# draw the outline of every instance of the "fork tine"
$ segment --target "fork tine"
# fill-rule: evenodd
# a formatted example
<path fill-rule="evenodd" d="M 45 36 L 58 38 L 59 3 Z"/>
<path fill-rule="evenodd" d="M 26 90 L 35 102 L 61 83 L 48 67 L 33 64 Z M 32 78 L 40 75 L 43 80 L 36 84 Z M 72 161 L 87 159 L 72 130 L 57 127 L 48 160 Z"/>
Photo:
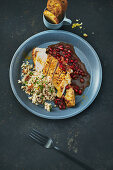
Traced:
<path fill-rule="evenodd" d="M 42 143 L 37 140 L 36 138 L 31 135 L 27 135 L 40 145 L 42 146 Z"/>
<path fill-rule="evenodd" d="M 35 135 L 38 139 L 43 140 L 45 142 L 47 142 L 47 139 L 44 138 L 36 132 L 34 131 L 30 132 Z"/>
<path fill-rule="evenodd" d="M 27 135 L 39 144 L 39 145 L 44 146 L 44 144 L 38 140 L 33 136 L 30 134 L 31 135 Z"/>
<path fill-rule="evenodd" d="M 44 144 L 47 142 L 37 136 L 33 133 L 31 132 L 30 136 L 31 134 L 35 139 Z"/>
<path fill-rule="evenodd" d="M 48 140 L 48 137 L 43 135 L 35 129 L 32 130 L 38 135 L 38 136 L 43 138 L 44 139 Z"/>

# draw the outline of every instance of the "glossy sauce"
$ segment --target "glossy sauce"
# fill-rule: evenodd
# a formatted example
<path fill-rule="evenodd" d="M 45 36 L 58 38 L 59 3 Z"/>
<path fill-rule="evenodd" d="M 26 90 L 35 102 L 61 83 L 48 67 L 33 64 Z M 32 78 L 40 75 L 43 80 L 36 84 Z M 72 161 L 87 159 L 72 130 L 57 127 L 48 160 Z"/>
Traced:
<path fill-rule="evenodd" d="M 76 91 L 74 92 L 78 95 L 81 95 L 83 93 L 84 89 L 90 85 L 90 75 L 87 71 L 84 63 L 80 60 L 76 54 L 72 45 L 70 44 L 64 43 L 62 42 L 54 45 L 50 45 L 47 49 L 47 53 L 51 54 L 53 56 L 58 59 L 60 65 L 59 65 L 62 70 L 66 71 L 68 67 L 73 70 L 73 73 L 70 74 L 72 79 L 71 86 L 70 86 L 66 88 L 72 87 Z"/>

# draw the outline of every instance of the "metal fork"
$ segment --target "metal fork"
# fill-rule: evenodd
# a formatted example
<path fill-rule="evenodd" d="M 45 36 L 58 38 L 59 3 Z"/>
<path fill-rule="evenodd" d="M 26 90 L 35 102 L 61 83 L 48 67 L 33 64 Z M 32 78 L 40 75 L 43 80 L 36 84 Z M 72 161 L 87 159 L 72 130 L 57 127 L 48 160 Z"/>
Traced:
<path fill-rule="evenodd" d="M 90 167 L 81 161 L 72 156 L 65 152 L 61 150 L 61 149 L 54 145 L 53 140 L 50 138 L 44 135 L 43 135 L 35 129 L 33 129 L 29 136 L 30 137 L 35 140 L 38 144 L 46 148 L 46 149 L 50 149 L 50 148 L 55 150 L 71 160 L 72 161 L 77 164 L 83 168 L 87 170 L 94 170 L 94 169 Z"/>

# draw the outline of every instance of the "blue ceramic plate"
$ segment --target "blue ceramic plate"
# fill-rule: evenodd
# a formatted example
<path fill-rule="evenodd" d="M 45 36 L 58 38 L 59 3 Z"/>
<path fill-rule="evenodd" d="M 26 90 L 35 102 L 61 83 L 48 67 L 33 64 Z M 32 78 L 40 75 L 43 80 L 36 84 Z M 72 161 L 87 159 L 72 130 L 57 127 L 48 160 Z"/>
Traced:
<path fill-rule="evenodd" d="M 10 69 L 10 82 L 12 89 L 13 92 L 18 101 L 29 111 L 38 116 L 49 119 L 63 119 L 68 118 L 74 116 L 78 114 L 84 110 L 93 102 L 99 91 L 101 85 L 102 77 L 102 70 L 100 61 L 97 54 L 90 44 L 82 38 L 72 33 L 66 31 L 56 30 L 48 30 L 50 31 L 45 31 L 37 34 L 33 36 L 28 39 L 18 48 L 13 57 L 11 62 Z M 26 60 L 24 56 L 30 55 L 31 50 L 36 46 L 41 47 L 46 47 L 49 45 L 60 42 L 64 42 L 69 43 L 73 45 L 76 53 L 81 60 L 83 62 L 84 62 L 87 69 L 91 76 L 90 85 L 88 88 L 86 88 L 82 96 L 76 96 L 76 106 L 72 108 L 68 108 L 65 110 L 59 110 L 59 108 L 53 108 L 52 112 L 47 112 L 41 105 L 37 106 L 34 104 L 32 104 L 27 95 L 21 90 L 20 85 L 17 80 L 21 78 L 21 65 L 23 60 Z"/>

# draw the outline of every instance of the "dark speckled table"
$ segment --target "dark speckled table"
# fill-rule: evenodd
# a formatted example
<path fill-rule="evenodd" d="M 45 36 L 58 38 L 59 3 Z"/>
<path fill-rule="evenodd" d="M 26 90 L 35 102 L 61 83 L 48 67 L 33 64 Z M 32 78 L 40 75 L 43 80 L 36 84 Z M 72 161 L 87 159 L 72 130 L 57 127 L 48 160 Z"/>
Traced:
<path fill-rule="evenodd" d="M 92 45 L 98 54 L 102 64 L 103 70 L 103 80 L 101 89 L 97 97 L 91 106 L 86 110 L 77 116 L 64 120 L 48 120 L 37 117 L 29 112 L 20 105 L 12 93 L 9 81 L 9 68 L 12 57 L 14 53 L 21 43 L 34 34 L 38 33 L 46 29 L 42 21 L 42 12 L 46 5 L 46 1 L 42 0 L 14 0 L 10 1 L 6 0 L 0 0 L 0 79 L 1 77 L 0 86 L 1 90 L 0 91 L 0 170 L 79 170 L 83 169 L 61 155 L 52 150 L 47 150 L 41 147 L 31 140 L 26 136 L 32 128 L 36 127 L 39 131 L 52 137 L 57 145 L 77 158 L 85 162 L 97 170 L 113 170 L 113 0 L 70 0 L 68 6 L 67 15 L 74 22 L 76 18 L 80 18 L 83 23 L 88 36 L 86 40 Z M 82 36 L 80 29 L 72 29 L 71 26 L 65 26 L 61 29 L 69 31 Z"/>

